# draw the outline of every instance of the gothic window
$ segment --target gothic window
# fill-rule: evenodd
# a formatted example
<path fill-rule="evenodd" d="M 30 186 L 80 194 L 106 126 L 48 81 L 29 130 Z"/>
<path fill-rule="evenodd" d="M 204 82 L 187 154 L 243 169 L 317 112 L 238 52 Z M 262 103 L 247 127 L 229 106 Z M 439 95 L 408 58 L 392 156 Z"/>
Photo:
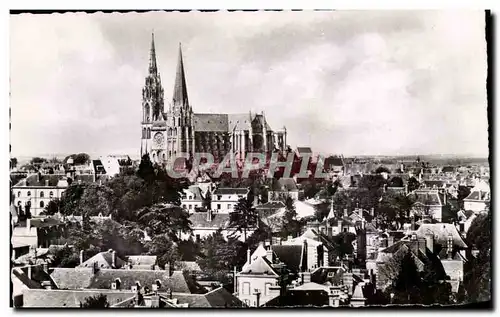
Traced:
<path fill-rule="evenodd" d="M 27 193 L 28 198 L 30 195 L 31 197 L 31 192 L 29 190 Z"/>
<path fill-rule="evenodd" d="M 40 193 L 40 198 L 44 198 L 44 193 L 42 190 Z"/>
<path fill-rule="evenodd" d="M 44 208 L 44 201 L 40 201 L 40 208 Z"/>
<path fill-rule="evenodd" d="M 163 159 L 164 161 L 165 159 L 165 154 L 162 155 Z"/>
<path fill-rule="evenodd" d="M 147 138 L 148 140 L 151 136 L 151 131 L 149 127 L 147 130 Z"/>
<path fill-rule="evenodd" d="M 181 126 L 180 119 L 179 117 L 178 120 L 178 125 Z"/>
<path fill-rule="evenodd" d="M 20 197 L 21 195 L 21 191 L 18 191 L 17 197 Z"/>
<path fill-rule="evenodd" d="M 143 128 L 142 133 L 142 138 L 145 139 L 146 137 L 146 130 L 147 129 Z"/>
<path fill-rule="evenodd" d="M 51 190 L 49 193 L 49 197 L 52 198 L 53 197 L 53 193 Z"/>
<path fill-rule="evenodd" d="M 173 156 L 172 155 L 170 150 L 168 153 L 169 157 Z"/>

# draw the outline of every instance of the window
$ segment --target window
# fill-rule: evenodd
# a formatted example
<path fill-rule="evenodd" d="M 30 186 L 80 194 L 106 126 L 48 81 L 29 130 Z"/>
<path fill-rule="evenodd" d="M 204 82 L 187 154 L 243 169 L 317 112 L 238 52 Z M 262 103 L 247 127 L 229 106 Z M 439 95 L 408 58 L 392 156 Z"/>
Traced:
<path fill-rule="evenodd" d="M 231 209 L 231 204 L 227 204 L 227 209 Z"/>
<path fill-rule="evenodd" d="M 21 195 L 21 191 L 18 191 L 17 196 L 18 197 L 22 196 Z"/>
<path fill-rule="evenodd" d="M 188 209 L 192 210 L 190 209 L 192 209 L 192 205 L 190 203 L 188 206 Z"/>
<path fill-rule="evenodd" d="M 217 209 L 220 210 L 221 208 L 221 204 L 217 204 Z"/>
<path fill-rule="evenodd" d="M 44 193 L 42 190 L 40 193 L 40 198 L 44 198 Z"/>
<path fill-rule="evenodd" d="M 244 301 L 247 306 L 251 305 L 250 304 L 250 301 L 247 299 L 244 300 Z"/>
<path fill-rule="evenodd" d="M 265 286 L 265 295 L 270 295 L 270 290 L 269 288 L 273 285 L 270 283 L 266 283 Z"/>
<path fill-rule="evenodd" d="M 27 196 L 31 196 L 31 191 L 28 191 L 27 194 Z"/>
<path fill-rule="evenodd" d="M 182 204 L 182 208 L 185 209 L 186 209 L 186 204 Z"/>
<path fill-rule="evenodd" d="M 40 208 L 44 208 L 44 201 L 40 201 Z"/>
<path fill-rule="evenodd" d="M 221 200 L 222 199 L 222 195 L 218 195 L 217 198 L 217 200 Z"/>
<path fill-rule="evenodd" d="M 196 234 L 196 241 L 199 241 L 201 239 L 199 234 Z"/>
<path fill-rule="evenodd" d="M 343 232 L 347 232 L 347 228 L 343 228 Z"/>
<path fill-rule="evenodd" d="M 250 295 L 250 283 L 248 282 L 244 282 L 243 285 L 242 292 L 243 290 L 243 295 Z"/>

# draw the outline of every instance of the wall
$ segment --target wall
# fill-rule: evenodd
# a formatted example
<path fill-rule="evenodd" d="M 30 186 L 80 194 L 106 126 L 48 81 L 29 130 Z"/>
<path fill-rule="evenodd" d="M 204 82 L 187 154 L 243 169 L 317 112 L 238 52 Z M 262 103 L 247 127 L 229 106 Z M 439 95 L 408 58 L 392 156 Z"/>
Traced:
<path fill-rule="evenodd" d="M 468 201 L 464 200 L 464 209 L 466 210 L 470 210 L 476 212 L 484 211 L 486 209 L 486 205 L 485 202 L 479 201 Z"/>
<path fill-rule="evenodd" d="M 243 198 L 243 197 L 247 198 L 247 195 L 227 194 L 229 195 L 220 195 L 213 194 L 212 197 L 211 205 L 211 209 L 220 213 L 229 213 L 234 211 L 234 208 L 237 204 L 239 199 Z M 216 207 L 220 204 L 220 209 Z"/>
<path fill-rule="evenodd" d="M 55 187 L 47 186 L 41 187 L 14 187 L 13 192 L 15 196 L 14 201 L 15 206 L 19 206 L 18 205 L 20 201 L 23 211 L 25 211 L 25 205 L 27 201 L 31 201 L 31 207 L 30 211 L 33 216 L 38 216 L 44 209 L 51 200 L 56 198 L 60 199 L 63 193 L 66 188 Z M 44 207 L 40 207 L 40 202 L 43 202 Z M 50 192 L 54 193 L 51 199 Z M 40 197 L 42 191 L 44 198 Z M 27 195 L 29 191 L 30 195 Z"/>
<path fill-rule="evenodd" d="M 252 307 L 256 307 L 256 295 L 254 295 L 255 289 L 258 289 L 261 293 L 259 301 L 259 305 L 263 305 L 275 297 L 279 296 L 279 292 L 269 292 L 269 290 L 266 291 L 266 285 L 277 285 L 278 277 L 261 276 L 245 275 L 241 275 L 237 277 L 238 292 L 237 297 L 248 305 Z M 248 287 L 245 290 L 244 283 L 249 283 L 250 294 L 247 293 Z"/>

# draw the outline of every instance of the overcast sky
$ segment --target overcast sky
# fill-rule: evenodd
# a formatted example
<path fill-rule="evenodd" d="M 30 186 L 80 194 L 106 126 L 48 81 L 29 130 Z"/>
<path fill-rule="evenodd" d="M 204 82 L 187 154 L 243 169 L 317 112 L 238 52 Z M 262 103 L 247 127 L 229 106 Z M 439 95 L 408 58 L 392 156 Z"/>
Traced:
<path fill-rule="evenodd" d="M 55 153 L 87 152 L 96 155 L 115 153 L 138 155 L 140 147 L 141 93 L 147 71 L 151 34 L 155 32 L 157 60 L 165 92 L 165 104 L 171 101 L 179 41 L 183 49 L 189 99 L 195 112 L 247 113 L 264 111 L 271 126 L 276 129 L 287 126 L 290 146 L 311 146 L 315 152 L 336 153 L 348 155 L 447 154 L 488 155 L 486 84 L 487 70 L 484 13 L 479 11 L 429 12 L 363 12 L 340 12 L 170 13 L 19 15 L 11 17 L 10 55 L 11 60 L 12 154 L 16 156 Z"/>

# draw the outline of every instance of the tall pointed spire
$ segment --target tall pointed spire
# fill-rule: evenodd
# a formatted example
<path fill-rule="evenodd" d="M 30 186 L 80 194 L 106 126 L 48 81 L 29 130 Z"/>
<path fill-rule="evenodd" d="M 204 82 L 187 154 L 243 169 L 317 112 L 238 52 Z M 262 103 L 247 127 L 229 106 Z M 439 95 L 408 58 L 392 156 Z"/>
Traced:
<path fill-rule="evenodd" d="M 154 36 L 154 32 L 152 32 L 151 47 L 150 52 L 149 71 L 150 74 L 156 74 L 157 72 L 156 54 L 155 49 Z"/>
<path fill-rule="evenodd" d="M 179 42 L 179 54 L 177 67 L 176 74 L 174 90 L 173 97 L 173 105 L 179 105 L 188 106 L 188 99 L 185 75 L 183 63 L 182 52 L 181 44 Z"/>

